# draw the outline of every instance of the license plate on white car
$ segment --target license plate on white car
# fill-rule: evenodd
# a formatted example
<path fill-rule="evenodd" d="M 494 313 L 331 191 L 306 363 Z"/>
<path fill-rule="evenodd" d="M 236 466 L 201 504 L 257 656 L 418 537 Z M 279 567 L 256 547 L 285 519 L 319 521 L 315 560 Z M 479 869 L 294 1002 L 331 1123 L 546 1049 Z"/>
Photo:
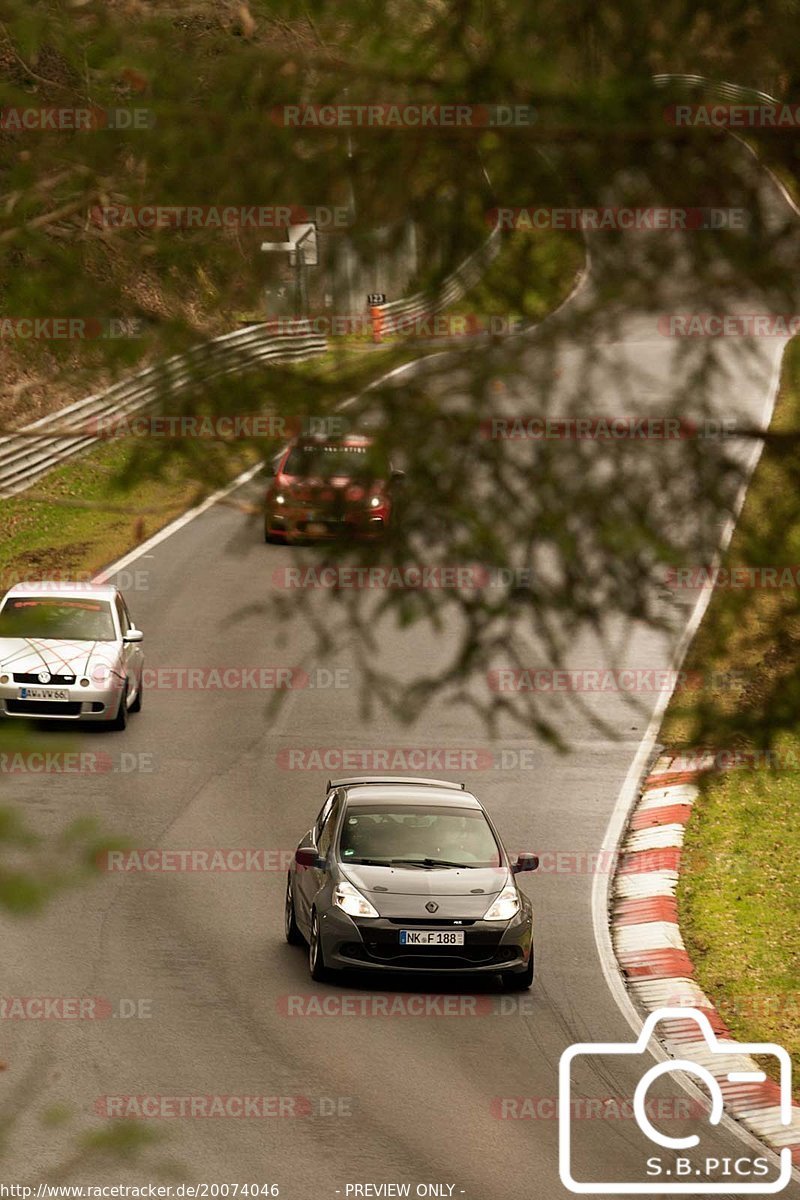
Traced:
<path fill-rule="evenodd" d="M 68 689 L 27 687 L 20 687 L 18 699 L 27 700 L 61 701 L 65 702 L 69 700 L 69 694 Z"/>
<path fill-rule="evenodd" d="M 464 932 L 452 930 L 400 930 L 400 945 L 426 946 L 459 945 L 464 945 Z"/>

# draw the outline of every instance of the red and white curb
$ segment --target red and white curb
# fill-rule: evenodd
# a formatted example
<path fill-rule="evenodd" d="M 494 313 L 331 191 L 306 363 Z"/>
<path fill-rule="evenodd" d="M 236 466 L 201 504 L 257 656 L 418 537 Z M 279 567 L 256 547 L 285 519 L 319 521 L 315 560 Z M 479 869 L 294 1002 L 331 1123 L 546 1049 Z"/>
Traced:
<path fill-rule="evenodd" d="M 644 782 L 621 846 L 611 902 L 611 935 L 617 960 L 629 991 L 642 1009 L 649 1012 L 668 1007 L 696 1008 L 707 1017 L 717 1038 L 735 1040 L 711 1001 L 699 987 L 678 926 L 676 892 L 685 828 L 698 793 L 697 778 L 714 763 L 712 757 L 691 759 L 666 753 L 658 759 Z M 779 1087 L 774 1081 L 731 1083 L 726 1076 L 732 1071 L 760 1071 L 756 1061 L 743 1054 L 711 1054 L 706 1043 L 698 1038 L 698 1025 L 692 1020 L 666 1019 L 657 1026 L 661 1042 L 669 1056 L 687 1058 L 707 1068 L 719 1082 L 729 1114 L 776 1151 L 790 1146 L 795 1166 L 800 1166 L 800 1105 L 794 1103 L 789 1126 L 780 1122 Z"/>

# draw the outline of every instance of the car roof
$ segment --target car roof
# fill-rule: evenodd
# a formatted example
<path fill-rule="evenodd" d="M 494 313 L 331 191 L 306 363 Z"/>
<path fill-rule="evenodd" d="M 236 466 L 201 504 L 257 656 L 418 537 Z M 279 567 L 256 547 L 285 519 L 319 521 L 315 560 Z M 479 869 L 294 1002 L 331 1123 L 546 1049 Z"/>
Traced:
<path fill-rule="evenodd" d="M 396 783 L 426 786 L 435 786 L 455 789 L 461 791 L 465 789 L 464 783 L 427 777 L 416 777 L 397 775 L 392 776 L 376 775 L 362 775 L 336 779 L 329 779 L 327 785 L 328 789 L 344 787 L 351 787 L 370 784 L 385 784 Z"/>
<path fill-rule="evenodd" d="M 367 803 L 384 800 L 399 804 L 433 803 L 439 806 L 469 807 L 482 808 L 476 797 L 465 789 L 464 785 L 442 780 L 411 777 L 400 777 L 363 776 L 329 781 L 329 788 L 345 788 L 349 805 Z"/>
<path fill-rule="evenodd" d="M 20 596 L 31 597 L 59 596 L 84 598 L 89 597 L 101 600 L 111 600 L 118 591 L 115 585 L 105 584 L 95 584 L 76 581 L 59 581 L 41 581 L 19 582 L 14 585 L 5 593 L 6 597 Z"/>

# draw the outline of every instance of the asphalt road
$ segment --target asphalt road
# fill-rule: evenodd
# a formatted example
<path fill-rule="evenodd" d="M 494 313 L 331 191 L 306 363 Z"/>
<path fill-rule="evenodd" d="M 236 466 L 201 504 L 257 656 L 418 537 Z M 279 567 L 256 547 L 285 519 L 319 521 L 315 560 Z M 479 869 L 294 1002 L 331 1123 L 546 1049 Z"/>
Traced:
<path fill-rule="evenodd" d="M 283 1096 L 283 1116 L 148 1119 L 163 1140 L 135 1162 L 77 1162 L 64 1176 L 69 1183 L 168 1181 L 274 1183 L 288 1199 L 335 1197 L 354 1184 L 437 1184 L 474 1200 L 520 1200 L 567 1195 L 558 1175 L 557 1070 L 561 1052 L 575 1041 L 630 1041 L 633 1034 L 603 976 L 592 924 L 593 873 L 581 859 L 602 845 L 619 793 L 660 696 L 643 691 L 638 710 L 619 694 L 587 697 L 588 713 L 569 705 L 554 710 L 571 752 L 565 757 L 509 730 L 492 746 L 477 716 L 440 701 L 410 728 L 382 714 L 365 723 L 347 654 L 333 661 L 347 687 L 294 689 L 273 717 L 264 691 L 151 688 L 125 734 L 81 733 L 77 745 L 108 751 L 121 771 L 77 777 L 15 777 L 4 793 L 41 830 L 57 830 L 73 815 L 90 813 L 139 848 L 266 848 L 276 869 L 238 872 L 111 873 L 99 882 L 62 896 L 36 922 L 2 922 L 5 996 L 92 996 L 146 1003 L 149 1017 L 5 1022 L 0 1030 L 7 1112 L 14 1112 L 2 1174 L 7 1182 L 39 1179 L 72 1153 L 79 1130 L 100 1128 L 103 1105 L 121 1096 Z M 302 954 L 282 940 L 284 861 L 322 803 L 326 771 L 288 768 L 288 752 L 315 747 L 357 750 L 398 747 L 525 752 L 520 763 L 461 772 L 492 811 L 509 848 L 568 853 L 565 866 L 523 878 L 536 907 L 537 979 L 529 996 L 507 997 L 489 987 L 465 996 L 457 987 L 313 986 Z M 299 618 L 278 626 L 266 616 L 261 601 L 276 586 L 274 572 L 294 561 L 292 549 L 264 546 L 259 525 L 231 508 L 213 508 L 135 562 L 140 587 L 127 593 L 152 668 L 294 666 L 308 649 L 307 633 Z M 597 413 L 620 412 L 619 377 L 635 380 L 625 410 L 657 412 L 676 383 L 675 343 L 656 331 L 657 314 L 622 313 L 610 338 L 560 347 L 554 388 L 566 397 L 580 379 Z M 576 1175 L 611 1180 L 635 1179 L 649 1153 L 633 1122 L 610 1105 L 601 1117 L 579 1109 L 575 1121 Z M 763 417 L 784 342 L 754 338 L 746 361 L 722 347 L 710 399 L 718 413 Z M 387 621 L 381 631 L 381 662 L 402 671 L 430 670 L 447 659 L 455 634 L 400 630 Z M 692 604 L 664 600 L 674 619 L 671 633 L 619 628 L 624 666 L 668 669 Z M 577 1095 L 608 1101 L 630 1098 L 639 1076 L 628 1062 L 578 1072 Z M 608 649 L 589 630 L 574 639 L 566 665 L 579 669 L 608 665 Z M 694 1130 L 699 1119 L 686 1117 L 687 1092 L 667 1081 L 658 1092 L 672 1109 L 663 1123 L 671 1132 Z M 375 1014 L 298 1015 L 310 996 L 368 1008 Z M 738 1158 L 748 1150 L 730 1131 L 709 1135 L 709 1154 Z M 404 1016 L 375 1012 L 377 992 L 405 1000 Z M 43 1125 L 43 1114 L 65 1104 L 73 1116 L 62 1125 Z M 525 353 L 525 368 L 535 374 L 541 355 L 534 338 Z M 614 730 L 614 738 L 599 733 L 589 716 L 594 708 Z M 676 278 L 667 311 L 680 311 L 681 280 Z M 434 1011 L 416 1014 L 419 994 Z M 47 729 L 34 735 L 43 747 L 53 735 Z"/>

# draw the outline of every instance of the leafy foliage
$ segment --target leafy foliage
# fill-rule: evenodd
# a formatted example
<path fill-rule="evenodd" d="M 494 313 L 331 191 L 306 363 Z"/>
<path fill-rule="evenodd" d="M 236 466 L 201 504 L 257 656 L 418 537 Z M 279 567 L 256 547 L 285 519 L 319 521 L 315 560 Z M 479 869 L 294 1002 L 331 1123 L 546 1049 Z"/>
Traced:
<path fill-rule="evenodd" d="M 347 236 L 366 265 L 378 253 L 372 232 L 413 217 L 429 256 L 422 273 L 431 290 L 487 233 L 489 209 L 523 206 L 647 206 L 744 212 L 745 230 L 590 234 L 592 277 L 577 301 L 531 336 L 460 345 L 390 385 L 375 388 L 351 412 L 379 424 L 379 438 L 408 471 L 402 517 L 383 547 L 339 546 L 324 552 L 336 562 L 481 566 L 512 582 L 506 587 L 345 593 L 296 597 L 323 650 L 346 638 L 360 659 L 367 702 L 379 698 L 412 718 L 434 693 L 447 692 L 495 719 L 502 710 L 553 739 L 558 721 L 534 696 L 487 696 L 485 674 L 497 664 L 558 666 L 580 627 L 593 627 L 620 662 L 635 622 L 669 630 L 673 616 L 661 593 L 665 566 L 710 559 L 720 523 L 735 504 L 752 444 L 741 427 L 737 439 L 505 441 L 482 436 L 482 421 L 502 410 L 541 417 L 631 416 L 647 406 L 659 418 L 701 422 L 727 405 L 735 377 L 747 388 L 764 388 L 757 340 L 666 337 L 658 319 L 674 312 L 793 311 L 795 217 L 741 140 L 714 129 L 677 125 L 669 107 L 687 94 L 653 87 L 652 72 L 689 70 L 793 95 L 797 52 L 781 32 L 794 17 L 792 4 L 691 6 L 676 0 L 652 14 L 624 3 L 520 5 L 438 0 L 421 6 L 314 3 L 211 4 L 7 2 L 2 30 L 7 106 L 146 109 L 146 129 L 3 130 L 0 296 L 5 313 L 142 320 L 145 337 L 47 348 L 78 370 L 124 373 L 136 360 L 182 350 L 226 324 L 226 314 L 254 304 L 266 270 L 259 230 L 104 228 L 90 215 L 100 205 L 352 205 L 356 216 Z M 286 105 L 503 105 L 536 114 L 533 124 L 391 129 L 349 125 L 297 128 Z M 330 412 L 331 381 L 281 369 L 254 383 L 198 380 L 188 396 L 164 393 L 164 412 L 231 412 L 253 403 L 291 416 Z M 373 654 L 385 622 L 461 631 L 454 659 L 426 679 L 400 681 Z M 226 476 L 223 447 L 165 440 L 132 454 L 119 481 L 125 487 L 179 455 L 207 491 Z M 542 314 L 542 289 L 531 289 L 531 254 L 519 250 L 519 263 L 484 284 L 479 303 L 532 318 Z M 796 139 L 776 131 L 753 130 L 748 139 L 788 178 L 795 172 Z M 634 311 L 652 353 L 641 364 L 618 348 Z M 575 241 L 547 234 L 538 241 L 571 263 Z M 534 256 L 545 280 L 563 280 L 545 250 Z M 36 359 L 42 349 L 32 343 L 15 349 Z M 689 100 L 710 99 L 701 86 Z"/>

